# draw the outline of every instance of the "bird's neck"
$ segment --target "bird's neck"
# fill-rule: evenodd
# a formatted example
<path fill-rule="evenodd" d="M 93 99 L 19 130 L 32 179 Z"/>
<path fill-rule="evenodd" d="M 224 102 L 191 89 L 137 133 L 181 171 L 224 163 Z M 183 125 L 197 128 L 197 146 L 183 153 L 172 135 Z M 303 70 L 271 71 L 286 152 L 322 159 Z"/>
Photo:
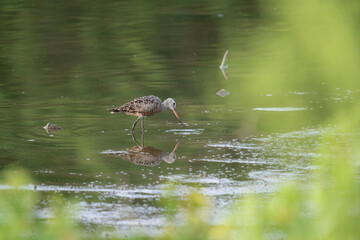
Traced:
<path fill-rule="evenodd" d="M 166 111 L 164 110 L 168 109 L 168 106 L 163 104 L 161 106 L 161 111 Z"/>
<path fill-rule="evenodd" d="M 165 100 L 163 103 L 162 101 L 161 107 L 161 111 L 164 111 L 169 108 L 168 104 Z"/>

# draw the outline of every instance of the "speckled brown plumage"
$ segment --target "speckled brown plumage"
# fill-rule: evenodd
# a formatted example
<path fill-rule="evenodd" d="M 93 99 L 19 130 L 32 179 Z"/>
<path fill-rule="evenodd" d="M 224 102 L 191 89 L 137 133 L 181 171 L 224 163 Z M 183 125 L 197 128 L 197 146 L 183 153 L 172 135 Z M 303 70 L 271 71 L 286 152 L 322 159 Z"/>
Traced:
<path fill-rule="evenodd" d="M 138 98 L 135 99 L 117 108 L 109 109 L 109 111 L 114 112 L 123 112 L 129 115 L 141 117 L 146 116 L 150 116 L 154 115 L 154 114 L 162 111 L 162 101 L 157 97 L 152 95 L 150 96 L 146 96 Z"/>
<path fill-rule="evenodd" d="M 144 132 L 144 117 L 148 117 L 160 112 L 164 111 L 165 109 L 170 108 L 174 113 L 180 123 L 182 123 L 175 109 L 176 105 L 175 101 L 171 98 L 167 98 L 163 103 L 160 98 L 155 96 L 151 95 L 137 98 L 117 108 L 108 109 L 111 113 L 122 112 L 126 113 L 128 115 L 137 116 L 138 118 L 134 123 L 131 130 L 132 133 L 137 123 L 141 118 L 143 119 L 142 124 L 142 128 Z"/>

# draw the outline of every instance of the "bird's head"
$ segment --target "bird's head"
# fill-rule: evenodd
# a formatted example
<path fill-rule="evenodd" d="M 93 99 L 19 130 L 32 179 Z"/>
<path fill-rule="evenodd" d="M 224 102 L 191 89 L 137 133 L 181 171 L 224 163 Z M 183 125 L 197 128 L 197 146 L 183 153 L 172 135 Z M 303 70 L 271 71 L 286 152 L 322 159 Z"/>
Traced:
<path fill-rule="evenodd" d="M 164 103 L 166 106 L 172 110 L 175 110 L 176 108 L 176 103 L 174 99 L 170 98 L 169 98 L 165 100 Z"/>
<path fill-rule="evenodd" d="M 164 105 L 172 110 L 177 118 L 182 125 L 182 122 L 179 117 L 178 113 L 176 111 L 176 103 L 174 99 L 170 98 L 169 98 L 164 101 Z"/>

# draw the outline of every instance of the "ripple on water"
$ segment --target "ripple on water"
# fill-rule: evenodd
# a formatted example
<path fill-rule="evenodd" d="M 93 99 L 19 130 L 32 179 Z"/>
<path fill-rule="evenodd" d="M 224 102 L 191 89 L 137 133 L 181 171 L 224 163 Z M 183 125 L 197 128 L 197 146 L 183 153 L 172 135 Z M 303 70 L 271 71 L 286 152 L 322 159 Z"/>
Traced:
<path fill-rule="evenodd" d="M 134 199 L 150 199 L 159 197 L 162 192 L 162 190 L 155 188 L 157 187 L 151 188 L 140 188 L 128 189 L 108 188 L 99 186 L 97 187 L 66 186 L 48 185 L 38 185 L 28 184 L 30 185 L 25 185 L 19 188 L 26 190 L 33 190 L 47 192 L 73 192 L 77 193 L 84 192 L 93 193 L 106 194 L 109 196 L 125 198 Z M 10 185 L 0 185 L 0 190 L 5 190 L 14 189 Z"/>
<path fill-rule="evenodd" d="M 99 153 L 102 154 L 126 154 L 129 152 L 120 150 L 119 151 L 108 149 L 110 150 L 106 150 Z"/>
<path fill-rule="evenodd" d="M 217 159 L 215 158 L 211 159 L 207 159 L 203 158 L 205 159 L 198 159 L 197 161 L 211 162 L 226 163 L 242 163 L 247 164 L 264 165 L 276 165 L 276 163 L 269 162 L 267 161 L 263 161 L 260 159 L 252 159 L 254 160 L 246 159 Z"/>
<path fill-rule="evenodd" d="M 77 204 L 79 210 L 75 214 L 86 224 L 98 224 L 115 227 L 117 231 L 116 231 L 120 236 L 143 232 L 148 236 L 155 236 L 160 233 L 160 227 L 166 225 L 166 218 L 162 215 L 163 209 L 156 207 L 144 205 L 129 205 L 126 203 L 110 203 L 100 202 L 96 203 L 92 202 L 85 202 L 83 201 Z"/>
<path fill-rule="evenodd" d="M 169 130 L 164 131 L 166 132 L 170 132 L 175 134 L 184 135 L 192 135 L 192 134 L 196 135 L 200 135 L 204 129 L 171 129 Z"/>
<path fill-rule="evenodd" d="M 220 142 L 221 143 L 213 144 L 207 144 L 207 146 L 212 147 L 225 148 L 236 149 L 240 150 L 241 149 L 262 149 L 262 147 L 255 144 L 248 143 L 244 144 L 241 144 L 237 142 L 224 143 Z"/>
<path fill-rule="evenodd" d="M 284 170 L 272 169 L 273 170 L 268 169 L 270 170 L 256 171 L 250 172 L 249 175 L 252 179 L 261 180 L 265 182 L 273 182 L 277 183 L 278 182 L 289 181 L 301 178 L 308 175 L 300 172 L 289 172 Z"/>
<path fill-rule="evenodd" d="M 192 183 L 199 184 L 197 183 L 208 184 L 217 184 L 221 183 L 222 184 L 229 183 L 233 183 L 237 182 L 228 178 L 220 178 L 214 175 L 208 175 L 201 177 L 195 175 L 189 176 L 191 175 L 184 175 L 180 174 L 178 175 L 172 175 L 164 176 L 160 176 L 161 178 L 166 179 L 170 181 L 177 182 L 181 181 L 183 183 Z"/>
<path fill-rule="evenodd" d="M 302 107 L 271 107 L 267 108 L 253 108 L 253 111 L 264 111 L 281 112 L 298 111 L 303 111 L 308 110 L 308 108 Z"/>

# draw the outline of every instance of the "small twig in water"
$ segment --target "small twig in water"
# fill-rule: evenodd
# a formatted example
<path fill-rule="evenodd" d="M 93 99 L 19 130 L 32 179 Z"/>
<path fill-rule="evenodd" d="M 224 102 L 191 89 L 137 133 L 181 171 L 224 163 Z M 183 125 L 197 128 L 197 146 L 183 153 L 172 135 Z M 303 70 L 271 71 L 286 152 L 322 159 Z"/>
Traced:
<path fill-rule="evenodd" d="M 219 67 L 220 69 L 224 69 L 228 67 L 227 62 L 228 52 L 229 52 L 227 49 L 224 55 L 220 66 Z"/>

